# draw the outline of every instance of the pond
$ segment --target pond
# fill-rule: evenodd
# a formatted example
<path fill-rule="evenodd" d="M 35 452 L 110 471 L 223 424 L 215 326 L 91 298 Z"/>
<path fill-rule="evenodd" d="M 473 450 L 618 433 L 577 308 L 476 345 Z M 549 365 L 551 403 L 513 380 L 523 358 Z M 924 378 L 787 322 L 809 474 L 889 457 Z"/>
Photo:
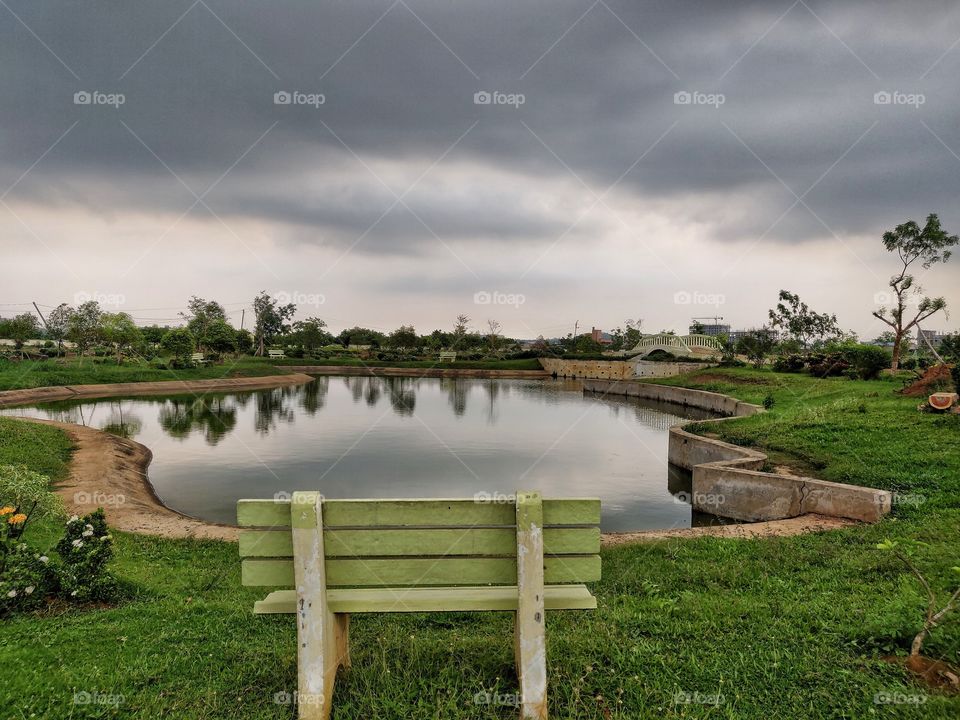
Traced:
<path fill-rule="evenodd" d="M 602 500 L 602 529 L 616 531 L 685 527 L 711 521 L 694 515 L 684 496 L 690 489 L 689 474 L 667 464 L 667 428 L 685 419 L 702 419 L 710 415 L 684 407 L 583 393 L 578 381 L 326 376 L 303 385 L 261 391 L 161 398 L 148 397 L 47 404 L 4 411 L 83 424 L 137 440 L 154 451 L 148 475 L 159 497 L 173 509 L 207 520 L 233 524 L 238 498 L 267 498 L 301 489 L 317 489 L 329 498 L 426 497 L 490 497 L 513 494 L 518 489 L 538 489 L 546 496 L 599 496 Z"/>

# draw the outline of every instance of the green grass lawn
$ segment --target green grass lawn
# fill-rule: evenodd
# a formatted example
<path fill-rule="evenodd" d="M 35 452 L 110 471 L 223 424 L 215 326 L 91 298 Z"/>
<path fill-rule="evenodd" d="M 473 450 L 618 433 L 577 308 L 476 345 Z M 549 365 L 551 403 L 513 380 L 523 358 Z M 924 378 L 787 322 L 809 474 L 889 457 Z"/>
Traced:
<path fill-rule="evenodd" d="M 0 359 L 0 391 L 5 390 L 63 385 L 210 379 L 229 377 L 254 377 L 287 373 L 281 366 L 314 365 L 429 368 L 531 370 L 540 370 L 541 366 L 536 359 L 489 361 L 460 361 L 440 364 L 437 360 L 398 362 L 361 361 L 355 358 L 333 358 L 325 360 L 293 359 L 272 360 L 268 358 L 243 357 L 239 359 L 228 358 L 225 362 L 181 370 L 158 369 L 146 362 L 128 361 L 119 366 L 112 358 L 86 358 L 82 362 L 74 358 L 67 359 L 29 360 L 14 362 Z"/>
<path fill-rule="evenodd" d="M 595 585 L 599 610 L 547 614 L 551 718 L 742 718 L 798 720 L 804 718 L 957 718 L 960 700 L 926 691 L 881 657 L 906 651 L 925 606 L 916 582 L 892 556 L 873 547 L 885 537 L 925 540 L 917 560 L 942 592 L 960 555 L 960 418 L 917 414 L 916 401 L 895 398 L 892 383 L 826 380 L 745 370 L 713 370 L 670 382 L 724 391 L 755 402 L 771 393 L 776 400 L 771 412 L 710 427 L 731 441 L 774 446 L 780 458 L 815 468 L 818 476 L 924 495 L 922 505 L 897 505 L 893 517 L 876 525 L 801 537 L 760 540 L 675 539 L 603 551 L 603 580 Z M 249 610 L 262 593 L 240 587 L 236 545 L 222 542 L 170 541 L 118 533 L 115 569 L 132 596 L 117 607 L 22 616 L 0 623 L 0 716 L 15 718 L 293 718 L 292 706 L 274 703 L 275 693 L 293 692 L 297 684 L 293 617 L 253 617 Z M 479 692 L 514 693 L 516 688 L 509 614 L 356 615 L 351 622 L 353 668 L 339 677 L 334 702 L 334 718 L 514 718 L 515 708 L 475 704 Z M 63 473 L 66 443 L 54 430 L 0 419 L 0 463 L 17 459 L 56 477 Z M 955 621 L 932 634 L 925 653 L 960 666 L 960 622 Z M 877 692 L 927 695 L 923 705 L 875 705 Z M 75 691 L 121 697 L 118 705 L 74 705 Z M 677 692 L 723 695 L 719 705 L 677 703 Z M 53 527 L 40 526 L 31 534 L 38 545 L 54 541 Z"/>

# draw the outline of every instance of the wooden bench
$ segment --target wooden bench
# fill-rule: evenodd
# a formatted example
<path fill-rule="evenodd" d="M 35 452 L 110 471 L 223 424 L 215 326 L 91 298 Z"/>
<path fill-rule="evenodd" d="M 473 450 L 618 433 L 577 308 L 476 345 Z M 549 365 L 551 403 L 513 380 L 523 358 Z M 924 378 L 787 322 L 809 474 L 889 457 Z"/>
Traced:
<path fill-rule="evenodd" d="M 442 362 L 448 361 L 449 362 L 454 362 L 456 359 L 457 353 L 452 351 L 445 351 L 439 353 L 439 361 Z"/>
<path fill-rule="evenodd" d="M 520 688 L 521 718 L 547 718 L 544 610 L 595 609 L 596 600 L 583 583 L 600 580 L 600 499 L 542 499 L 538 492 L 523 492 L 506 502 L 466 499 L 326 500 L 316 492 L 297 492 L 289 499 L 238 501 L 243 585 L 294 588 L 274 591 L 254 605 L 254 614 L 291 613 L 297 614 L 298 684 L 299 719 L 308 720 L 329 718 L 336 671 L 350 666 L 348 637 L 349 613 L 507 611 L 516 613 L 514 649 Z"/>
<path fill-rule="evenodd" d="M 201 364 L 199 365 L 205 364 L 208 362 L 203 353 L 197 353 L 191 354 L 191 362 L 195 364 Z"/>
<path fill-rule="evenodd" d="M 275 349 L 269 349 L 268 354 L 269 358 L 274 359 L 278 359 L 285 358 L 286 356 L 283 350 Z"/>

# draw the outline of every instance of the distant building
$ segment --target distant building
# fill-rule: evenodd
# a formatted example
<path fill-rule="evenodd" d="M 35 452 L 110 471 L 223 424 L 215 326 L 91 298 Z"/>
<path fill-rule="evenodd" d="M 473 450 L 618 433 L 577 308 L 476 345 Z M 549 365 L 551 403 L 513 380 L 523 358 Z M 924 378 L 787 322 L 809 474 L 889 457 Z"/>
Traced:
<path fill-rule="evenodd" d="M 689 334 L 701 334 L 711 336 L 716 336 L 724 334 L 729 334 L 731 326 L 728 324 L 708 324 L 697 323 L 689 325 Z"/>
<path fill-rule="evenodd" d="M 593 341 L 599 344 L 604 345 L 612 344 L 613 340 L 612 336 L 608 333 L 605 333 L 598 328 L 592 327 L 591 333 L 591 337 Z"/>
<path fill-rule="evenodd" d="M 917 327 L 916 344 L 917 348 L 922 350 L 927 348 L 927 344 L 924 340 L 925 337 L 935 349 L 939 348 L 940 343 L 950 334 L 935 330 L 924 330 Z"/>

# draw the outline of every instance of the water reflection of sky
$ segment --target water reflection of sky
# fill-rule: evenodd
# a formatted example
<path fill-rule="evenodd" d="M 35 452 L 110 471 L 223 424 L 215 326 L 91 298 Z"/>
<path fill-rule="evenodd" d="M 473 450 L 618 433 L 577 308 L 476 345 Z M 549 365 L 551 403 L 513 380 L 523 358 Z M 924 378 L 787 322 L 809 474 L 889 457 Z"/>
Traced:
<path fill-rule="evenodd" d="M 469 497 L 479 493 L 511 493 L 519 489 L 539 489 L 547 496 L 600 496 L 603 501 L 603 528 L 608 531 L 690 526 L 690 506 L 676 502 L 673 495 L 689 480 L 667 467 L 667 428 L 697 411 L 623 398 L 584 395 L 577 381 L 321 377 L 306 385 L 254 392 L 162 398 L 104 399 L 4 411 L 84 424 L 135 439 L 154 451 L 149 474 L 159 496 L 169 505 L 193 516 L 233 523 L 237 498 L 270 497 L 281 490 L 318 489 L 329 497 Z"/>

